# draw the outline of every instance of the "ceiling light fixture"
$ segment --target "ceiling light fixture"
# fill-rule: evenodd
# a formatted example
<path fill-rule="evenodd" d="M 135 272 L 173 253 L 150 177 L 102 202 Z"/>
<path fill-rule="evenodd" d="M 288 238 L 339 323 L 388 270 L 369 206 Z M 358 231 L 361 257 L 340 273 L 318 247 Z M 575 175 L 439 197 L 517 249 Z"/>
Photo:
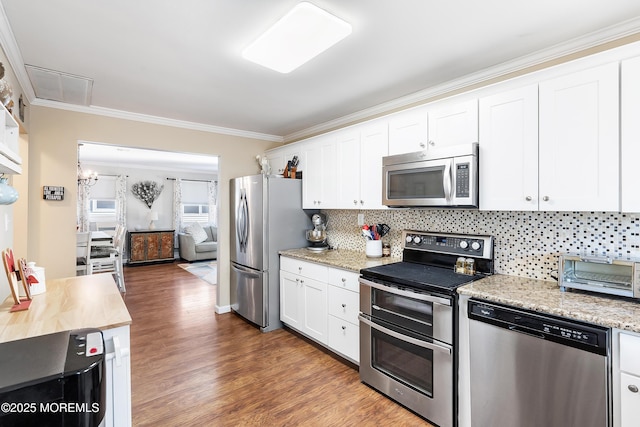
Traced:
<path fill-rule="evenodd" d="M 251 44 L 244 49 L 242 56 L 248 60 L 282 73 L 288 73 L 315 57 L 353 32 L 351 25 L 345 21 L 308 2 L 302 2 L 297 5 Z"/>
<path fill-rule="evenodd" d="M 80 147 L 84 144 L 78 144 L 77 152 L 78 152 L 77 174 L 77 178 L 78 184 L 86 187 L 94 185 L 98 179 L 98 173 L 94 171 L 89 170 L 85 170 L 81 167 L 80 158 Z"/>

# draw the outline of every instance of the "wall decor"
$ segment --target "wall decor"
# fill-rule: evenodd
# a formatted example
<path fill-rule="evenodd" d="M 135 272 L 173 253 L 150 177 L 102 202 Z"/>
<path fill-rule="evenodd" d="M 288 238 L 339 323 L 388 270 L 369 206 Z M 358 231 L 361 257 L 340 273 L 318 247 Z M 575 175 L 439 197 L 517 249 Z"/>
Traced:
<path fill-rule="evenodd" d="M 43 200 L 51 200 L 60 201 L 64 200 L 64 186 L 43 186 Z"/>
<path fill-rule="evenodd" d="M 131 190 L 133 195 L 147 205 L 150 210 L 154 202 L 159 196 L 163 190 L 164 186 L 152 181 L 143 181 L 133 184 Z"/>

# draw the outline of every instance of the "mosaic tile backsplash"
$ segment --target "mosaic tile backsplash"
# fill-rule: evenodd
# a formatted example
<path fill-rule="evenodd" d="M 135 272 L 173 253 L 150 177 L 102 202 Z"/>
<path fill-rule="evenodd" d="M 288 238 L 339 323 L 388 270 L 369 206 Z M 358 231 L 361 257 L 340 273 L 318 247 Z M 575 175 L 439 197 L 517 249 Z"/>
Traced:
<path fill-rule="evenodd" d="M 615 257 L 640 257 L 640 213 L 582 212 L 509 212 L 465 210 L 422 209 L 394 210 L 325 210 L 328 220 L 327 232 L 330 245 L 340 248 L 365 252 L 365 241 L 357 221 L 357 214 L 363 213 L 366 224 L 385 223 L 391 227 L 391 231 L 383 240 L 390 242 L 393 256 L 401 256 L 402 250 L 401 234 L 404 229 L 427 231 L 494 235 L 495 243 L 495 269 L 497 273 L 547 280 L 553 280 L 549 274 L 558 270 L 558 254 L 567 253 L 610 256 Z"/>

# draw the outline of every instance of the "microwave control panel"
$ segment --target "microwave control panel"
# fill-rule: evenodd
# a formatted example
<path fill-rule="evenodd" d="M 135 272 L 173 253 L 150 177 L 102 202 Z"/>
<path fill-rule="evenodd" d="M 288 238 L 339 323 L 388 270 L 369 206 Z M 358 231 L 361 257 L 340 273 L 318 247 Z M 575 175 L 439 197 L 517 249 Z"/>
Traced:
<path fill-rule="evenodd" d="M 456 165 L 456 181 L 455 179 L 456 186 L 455 193 L 456 197 L 461 198 L 470 196 L 470 163 L 461 163 Z"/>

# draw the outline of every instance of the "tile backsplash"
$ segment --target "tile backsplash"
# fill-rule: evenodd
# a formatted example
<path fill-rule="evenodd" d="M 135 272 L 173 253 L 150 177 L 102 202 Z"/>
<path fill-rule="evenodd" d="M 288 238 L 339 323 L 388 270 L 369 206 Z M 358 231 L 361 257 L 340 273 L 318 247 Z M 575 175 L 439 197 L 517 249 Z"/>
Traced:
<path fill-rule="evenodd" d="M 640 257 L 640 213 L 582 212 L 516 212 L 432 209 L 392 209 L 367 211 L 345 210 L 323 210 L 328 219 L 328 239 L 330 244 L 339 248 L 360 251 L 365 251 L 365 242 L 357 222 L 357 214 L 363 213 L 366 224 L 385 223 L 391 227 L 391 231 L 383 240 L 390 242 L 393 256 L 401 256 L 402 249 L 401 234 L 403 229 L 456 233 L 486 234 L 493 235 L 495 240 L 495 267 L 496 273 L 551 280 L 549 273 L 557 270 L 558 255 L 562 253 L 582 253 L 590 255 L 604 255 L 614 257 Z"/>

